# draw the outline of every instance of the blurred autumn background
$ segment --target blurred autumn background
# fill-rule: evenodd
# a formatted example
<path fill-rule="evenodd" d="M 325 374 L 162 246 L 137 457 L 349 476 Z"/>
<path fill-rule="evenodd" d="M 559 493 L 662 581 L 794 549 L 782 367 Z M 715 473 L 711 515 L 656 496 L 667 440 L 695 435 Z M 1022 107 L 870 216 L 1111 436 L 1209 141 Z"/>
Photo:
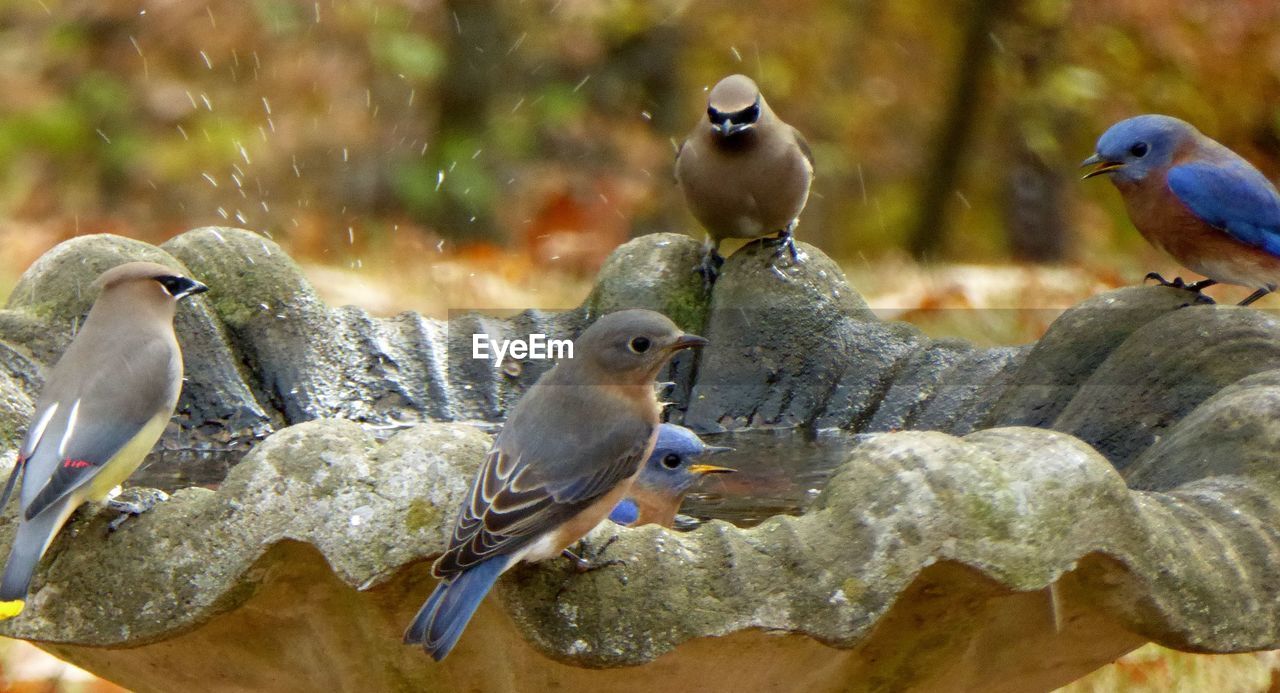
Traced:
<path fill-rule="evenodd" d="M 1108 183 L 1078 181 L 1077 165 L 1110 122 L 1146 111 L 1181 116 L 1251 160 L 1273 179 L 1280 173 L 1280 4 L 1272 0 L 967 0 L 763 0 L 759 2 L 695 2 L 691 0 L 213 1 L 5 0 L 0 15 L 0 293 L 48 247 L 74 235 L 109 231 L 155 242 L 202 225 L 239 225 L 271 236 L 300 260 L 328 298 L 386 313 L 412 308 L 437 316 L 454 307 L 557 307 L 577 304 L 609 250 L 635 235 L 672 230 L 701 235 L 672 181 L 673 150 L 703 111 L 706 88 L 728 72 L 755 77 L 776 111 L 806 134 L 816 154 L 818 177 L 797 235 L 841 261 L 853 282 L 885 316 L 913 320 L 933 332 L 1004 344 L 1033 340 L 1062 307 L 1102 289 L 1137 281 L 1148 269 L 1176 273 L 1178 268 L 1140 241 Z"/>

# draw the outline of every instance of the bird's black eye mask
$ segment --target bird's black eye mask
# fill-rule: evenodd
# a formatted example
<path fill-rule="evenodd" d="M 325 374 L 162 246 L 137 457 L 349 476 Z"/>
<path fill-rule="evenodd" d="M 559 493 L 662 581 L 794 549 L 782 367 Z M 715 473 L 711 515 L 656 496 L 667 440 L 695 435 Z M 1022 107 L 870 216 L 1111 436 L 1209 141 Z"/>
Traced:
<path fill-rule="evenodd" d="M 168 293 L 176 299 L 180 299 L 186 296 L 202 292 L 208 289 L 202 284 L 189 278 L 175 275 L 163 276 L 154 278 L 165 290 Z"/>
<path fill-rule="evenodd" d="M 707 108 L 708 117 L 712 124 L 723 127 L 728 124 L 740 127 L 755 124 L 760 118 L 760 105 L 758 97 L 753 104 L 738 111 L 727 113 L 723 113 L 712 107 Z"/>

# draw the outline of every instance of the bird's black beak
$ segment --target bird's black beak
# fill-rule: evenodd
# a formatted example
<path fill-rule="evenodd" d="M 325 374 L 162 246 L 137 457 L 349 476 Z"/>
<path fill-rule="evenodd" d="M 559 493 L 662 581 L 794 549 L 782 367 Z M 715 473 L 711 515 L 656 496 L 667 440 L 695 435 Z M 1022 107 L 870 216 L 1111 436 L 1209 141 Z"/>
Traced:
<path fill-rule="evenodd" d="M 696 335 L 688 334 L 684 334 L 675 340 L 670 348 L 673 351 L 696 347 L 706 346 L 710 342 L 706 339 Z"/>
<path fill-rule="evenodd" d="M 712 129 L 722 137 L 726 138 L 731 137 L 754 127 L 755 123 L 736 123 L 729 119 L 717 123 L 713 122 Z"/>
<path fill-rule="evenodd" d="M 1099 175 L 1106 174 L 1122 168 L 1124 164 L 1120 162 L 1107 161 L 1096 153 L 1085 159 L 1081 164 L 1081 167 L 1093 166 L 1095 167 L 1082 176 L 1083 180 Z"/>

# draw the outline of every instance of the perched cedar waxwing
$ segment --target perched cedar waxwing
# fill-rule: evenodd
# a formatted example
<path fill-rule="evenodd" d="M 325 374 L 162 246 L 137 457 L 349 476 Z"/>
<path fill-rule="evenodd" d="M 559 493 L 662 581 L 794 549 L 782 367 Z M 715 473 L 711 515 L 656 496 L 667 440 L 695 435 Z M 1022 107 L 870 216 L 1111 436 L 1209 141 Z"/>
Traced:
<path fill-rule="evenodd" d="M 709 92 L 707 111 L 680 148 L 676 158 L 676 179 L 693 214 L 709 233 L 701 270 L 711 278 L 722 261 L 717 253 L 720 242 L 726 238 L 754 238 L 778 233 L 779 255 L 786 249 L 794 261 L 800 260 L 792 235 L 798 218 L 807 201 L 814 170 L 811 150 L 801 134 L 773 113 L 755 83 L 746 76 L 734 74 L 723 79 Z"/>
<path fill-rule="evenodd" d="M 0 510 L 5 506 L 21 474 L 20 521 L 0 584 L 0 619 L 20 614 L 35 567 L 63 524 L 82 502 L 102 500 L 137 468 L 159 438 L 173 414 L 181 388 L 184 364 L 172 325 L 178 300 L 207 290 L 206 286 L 159 264 L 133 261 L 104 272 L 94 283 L 101 291 L 78 333 L 49 374 L 35 408 L 35 412 L 0 501 Z"/>
<path fill-rule="evenodd" d="M 685 494 L 706 474 L 733 473 L 735 469 L 694 462 L 701 457 L 730 451 L 731 447 L 707 446 L 692 430 L 674 424 L 662 423 L 653 451 L 625 497 L 610 513 L 609 520 L 625 526 L 638 526 L 646 524 L 657 524 L 671 528 Z"/>
<path fill-rule="evenodd" d="M 654 391 L 655 376 L 677 350 L 707 344 L 703 338 L 683 333 L 670 319 L 653 311 L 634 309 L 603 315 L 574 341 L 572 358 L 563 360 L 541 376 L 514 407 L 474 481 L 469 498 L 460 506 L 449 547 L 431 570 L 440 581 L 407 630 L 403 641 L 420 644 L 436 661 L 444 658 L 455 644 L 481 601 L 502 573 L 520 561 L 535 562 L 563 554 L 582 565 L 586 563 L 566 549 L 601 522 L 624 495 L 655 445 L 660 409 Z"/>

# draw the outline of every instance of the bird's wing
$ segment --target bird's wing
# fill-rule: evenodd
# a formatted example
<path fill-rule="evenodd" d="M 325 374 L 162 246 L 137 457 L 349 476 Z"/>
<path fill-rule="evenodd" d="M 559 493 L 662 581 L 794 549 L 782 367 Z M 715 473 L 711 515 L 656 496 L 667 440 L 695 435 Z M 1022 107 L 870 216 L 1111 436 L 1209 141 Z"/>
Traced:
<path fill-rule="evenodd" d="M 639 509 L 633 498 L 623 498 L 610 513 L 608 519 L 620 525 L 629 526 L 633 525 L 639 518 Z"/>
<path fill-rule="evenodd" d="M 45 432 L 60 408 L 57 401 L 42 401 L 37 402 L 37 409 L 28 428 L 18 452 L 15 462 L 0 498 L 0 512 L 6 506 L 12 494 L 17 480 L 26 467 L 26 462 L 31 456 L 42 439 Z"/>
<path fill-rule="evenodd" d="M 676 184 L 680 184 L 680 159 L 683 154 L 688 143 L 688 139 L 684 141 L 680 142 L 676 149 L 673 164 L 672 174 L 673 180 Z"/>
<path fill-rule="evenodd" d="M 538 445 L 521 446 L 500 434 L 459 513 L 449 547 L 432 570 L 437 577 L 449 577 L 494 556 L 513 553 L 577 515 L 638 470 L 649 447 L 653 427 L 640 421 L 620 421 L 618 426 L 589 429 L 590 437 L 584 441 L 583 436 L 541 436 Z"/>
<path fill-rule="evenodd" d="M 793 126 L 790 126 L 792 133 L 797 145 L 809 163 L 811 171 L 815 164 L 813 153 L 811 148 L 803 134 Z"/>
<path fill-rule="evenodd" d="M 1262 174 L 1244 161 L 1221 164 L 1189 163 L 1175 166 L 1169 170 L 1167 178 L 1169 187 L 1180 201 L 1198 217 L 1215 228 L 1221 229 L 1237 240 L 1259 248 L 1273 255 L 1280 256 L 1280 194 Z"/>
<path fill-rule="evenodd" d="M 171 381 L 175 355 L 162 340 L 150 340 L 127 349 L 116 349 L 88 372 L 55 369 L 46 385 L 46 392 L 52 391 L 56 397 L 38 412 L 34 424 L 40 424 L 42 414 L 49 419 L 43 426 L 33 425 L 23 449 L 31 448 L 24 461 L 25 473 L 21 495 L 25 518 L 31 519 L 91 479 L 157 416 L 163 414 L 173 396 Z"/>

